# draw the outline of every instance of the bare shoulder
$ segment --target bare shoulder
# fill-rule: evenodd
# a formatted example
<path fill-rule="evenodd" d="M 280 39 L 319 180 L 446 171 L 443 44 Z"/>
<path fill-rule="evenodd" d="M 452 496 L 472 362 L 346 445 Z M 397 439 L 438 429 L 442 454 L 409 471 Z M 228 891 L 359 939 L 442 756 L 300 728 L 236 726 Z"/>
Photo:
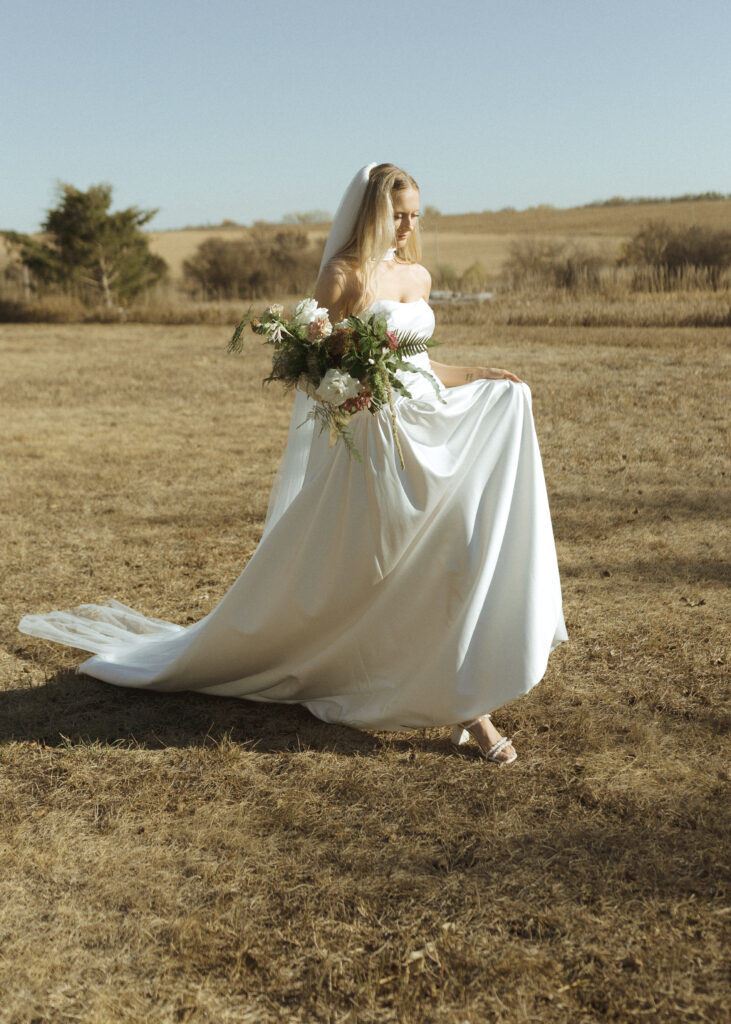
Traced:
<path fill-rule="evenodd" d="M 357 295 L 359 288 L 357 271 L 344 260 L 331 260 L 322 270 L 318 278 L 314 294 L 318 304 L 328 309 L 333 317 L 339 318 L 340 314 L 347 308 L 352 299 L 353 295 Z"/>
<path fill-rule="evenodd" d="M 348 277 L 347 268 L 340 262 L 329 261 L 323 268 L 318 278 L 315 291 L 316 297 L 321 293 L 334 294 L 343 292 L 348 287 Z"/>
<path fill-rule="evenodd" d="M 422 264 L 413 264 L 411 269 L 414 275 L 414 280 L 418 285 L 423 297 L 428 299 L 431 288 L 431 276 L 428 270 Z"/>

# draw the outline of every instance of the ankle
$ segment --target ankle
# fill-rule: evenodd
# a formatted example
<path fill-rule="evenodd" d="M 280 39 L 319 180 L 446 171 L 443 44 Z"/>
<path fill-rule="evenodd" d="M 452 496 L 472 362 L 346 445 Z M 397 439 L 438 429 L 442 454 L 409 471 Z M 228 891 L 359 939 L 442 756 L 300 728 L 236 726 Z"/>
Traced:
<path fill-rule="evenodd" d="M 476 718 L 466 722 L 460 723 L 461 728 L 468 730 L 486 720 L 490 720 L 491 716 L 488 712 L 485 714 L 481 715 Z"/>

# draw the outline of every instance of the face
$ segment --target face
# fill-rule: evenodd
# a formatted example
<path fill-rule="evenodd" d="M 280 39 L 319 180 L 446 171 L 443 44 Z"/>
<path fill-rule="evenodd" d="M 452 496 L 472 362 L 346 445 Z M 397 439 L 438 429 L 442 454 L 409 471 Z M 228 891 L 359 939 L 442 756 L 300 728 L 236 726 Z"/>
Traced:
<path fill-rule="evenodd" d="M 407 242 L 417 223 L 419 216 L 419 209 L 420 195 L 417 189 L 411 187 L 392 193 L 391 197 L 394 215 L 395 240 L 397 248 L 403 248 Z"/>

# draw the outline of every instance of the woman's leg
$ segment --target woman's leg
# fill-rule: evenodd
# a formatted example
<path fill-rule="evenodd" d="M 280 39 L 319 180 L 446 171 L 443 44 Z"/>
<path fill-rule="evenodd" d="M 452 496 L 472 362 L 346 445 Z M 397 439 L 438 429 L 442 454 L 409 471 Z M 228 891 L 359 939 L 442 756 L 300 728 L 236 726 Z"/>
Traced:
<path fill-rule="evenodd" d="M 517 759 L 517 754 L 510 741 L 502 743 L 504 739 L 493 724 L 489 715 L 484 715 L 475 720 L 461 724 L 462 728 L 466 729 L 478 744 L 484 756 L 501 764 L 508 764 Z"/>

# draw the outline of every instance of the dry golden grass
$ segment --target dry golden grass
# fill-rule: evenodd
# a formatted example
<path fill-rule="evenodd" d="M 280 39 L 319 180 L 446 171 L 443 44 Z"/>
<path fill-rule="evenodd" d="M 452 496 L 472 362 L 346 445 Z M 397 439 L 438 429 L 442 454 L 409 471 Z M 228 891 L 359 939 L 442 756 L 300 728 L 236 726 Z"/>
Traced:
<path fill-rule="evenodd" d="M 426 217 L 423 224 L 424 263 L 433 274 L 439 266 L 450 266 L 459 274 L 477 261 L 482 265 L 488 277 L 498 275 L 512 243 L 526 236 L 556 241 L 581 242 L 609 259 L 614 259 L 623 243 L 650 219 L 665 220 L 675 228 L 692 224 L 731 229 L 731 199 L 705 202 L 648 203 L 606 207 L 580 207 L 564 209 L 540 207 L 519 211 L 502 211 Z M 183 261 L 190 258 L 204 238 L 218 237 L 228 240 L 246 234 L 247 228 L 199 228 L 179 231 L 150 232 L 151 249 L 167 261 L 173 279 L 181 278 Z M 326 229 L 318 225 L 308 231 L 313 241 L 324 241 Z"/>
<path fill-rule="evenodd" d="M 624 275 L 625 283 L 617 287 L 611 280 L 605 290 L 599 292 L 541 288 L 533 292 L 528 289 L 497 294 L 493 299 L 482 301 L 477 297 L 437 302 L 442 324 L 463 324 L 490 329 L 498 326 L 687 327 L 731 327 L 731 293 L 727 288 L 715 291 L 691 290 L 660 292 L 634 292 L 626 283 L 630 275 Z M 0 304 L 0 311 L 10 322 L 31 324 L 94 323 L 169 325 L 216 325 L 229 330 L 249 304 L 231 301 L 195 301 L 167 289 L 158 289 L 153 295 L 123 310 L 86 307 L 67 296 L 54 296 L 28 305 L 10 300 Z M 280 294 L 273 297 L 291 310 L 302 296 Z M 266 304 L 251 301 L 252 308 L 262 308 Z"/>
<path fill-rule="evenodd" d="M 488 301 L 449 301 L 438 304 L 441 324 L 461 324 L 490 329 L 501 326 L 607 327 L 731 327 L 731 291 L 681 291 L 644 293 L 618 290 L 615 294 L 608 294 L 552 289 L 536 293 L 522 292 L 501 294 Z"/>
<path fill-rule="evenodd" d="M 522 221 L 517 213 L 512 230 L 492 230 L 489 225 L 481 230 L 474 230 L 473 217 L 481 224 L 486 215 L 467 215 L 441 218 L 437 221 L 425 220 L 423 234 L 423 261 L 432 274 L 436 275 L 439 267 L 451 266 L 458 274 L 475 263 L 480 263 L 488 277 L 497 277 L 513 243 L 527 236 L 558 242 L 580 242 L 610 260 L 617 258 L 621 244 L 629 239 L 632 233 L 609 230 L 600 234 L 591 230 L 582 231 L 580 222 L 573 231 L 564 228 L 561 221 L 557 221 L 554 229 L 547 225 L 547 229 L 530 231 L 526 225 L 531 221 Z M 153 252 L 166 260 L 171 278 L 176 281 L 181 279 L 183 262 L 193 256 L 197 248 L 204 240 L 214 237 L 227 241 L 247 236 L 247 228 L 203 228 L 178 231 L 150 232 L 150 246 Z M 321 228 L 307 231 L 313 242 L 323 243 L 327 232 Z"/>
<path fill-rule="evenodd" d="M 4 453 L 1 512 L 5 561 L 0 658 L 0 1021 L 5 1024 L 80 1022 L 445 1022 L 725 1021 L 723 954 L 728 917 L 727 810 L 727 640 L 728 330 L 441 325 L 441 359 L 509 365 L 532 385 L 562 571 L 570 643 L 555 652 L 543 684 L 500 714 L 499 722 L 516 739 L 520 760 L 506 770 L 451 751 L 444 731 L 369 734 L 323 725 L 300 709 L 189 695 L 168 696 L 119 690 L 72 673 L 78 655 L 16 633 L 22 613 L 112 597 L 182 623 L 199 619 L 228 589 L 257 542 L 288 415 L 288 400 L 260 386 L 267 357 L 254 338 L 248 360 L 225 356 L 226 329 L 88 325 L 0 327 Z"/>
<path fill-rule="evenodd" d="M 504 211 L 426 218 L 423 223 L 424 262 L 434 275 L 440 267 L 450 266 L 459 274 L 475 263 L 480 263 L 488 280 L 497 279 L 513 244 L 526 238 L 542 241 L 572 244 L 594 252 L 610 262 L 617 258 L 623 244 L 650 220 L 662 220 L 676 228 L 697 224 L 718 229 L 731 229 L 731 199 L 705 202 L 647 203 L 607 207 L 582 207 L 563 209 L 541 207 L 520 211 Z"/>
<path fill-rule="evenodd" d="M 666 220 L 673 228 L 695 224 L 718 228 L 731 228 L 731 199 L 724 200 L 638 203 L 610 206 L 584 206 L 569 208 L 556 208 L 544 205 L 518 211 L 509 209 L 499 211 L 441 216 L 438 220 L 440 230 L 455 231 L 460 233 L 580 235 L 609 236 L 634 234 L 647 220 Z M 428 217 L 424 224 L 431 226 Z"/>
<path fill-rule="evenodd" d="M 560 209 L 541 207 L 520 211 L 503 211 L 426 217 L 423 222 L 423 260 L 436 282 L 460 276 L 469 268 L 477 268 L 478 290 L 499 286 L 501 271 L 514 243 L 530 239 L 540 242 L 564 243 L 598 255 L 612 265 L 624 243 L 650 220 L 664 220 L 675 228 L 693 224 L 731 230 L 731 200 L 697 202 L 647 203 L 615 206 Z M 581 314 L 570 296 L 566 304 L 560 294 L 553 297 L 552 324 L 568 326 L 593 325 L 711 326 L 728 325 L 731 308 L 727 291 L 684 298 L 682 311 L 673 297 L 635 296 L 629 283 L 630 273 L 624 283 L 618 279 L 611 287 L 618 295 L 601 295 L 599 310 L 592 298 L 584 299 Z M 191 257 L 206 238 L 237 239 L 250 234 L 250 228 L 230 226 L 149 233 L 151 249 L 169 263 L 170 281 L 123 311 L 127 322 L 172 323 L 229 323 L 234 315 L 230 303 L 194 302 L 179 292 L 183 262 Z M 0 296 L 5 301 L 4 320 L 66 322 L 120 318 L 119 310 L 88 309 L 64 296 L 52 296 L 26 304 L 19 286 L 7 286 Z M 525 312 L 526 296 L 510 296 L 501 288 L 501 306 L 488 317 L 491 323 L 512 324 L 545 323 L 542 295 L 534 309 Z M 322 244 L 327 232 L 327 224 L 306 228 L 313 242 Z M 0 246 L 0 273 L 9 259 L 9 252 Z M 699 307 L 703 315 L 692 316 Z"/>

